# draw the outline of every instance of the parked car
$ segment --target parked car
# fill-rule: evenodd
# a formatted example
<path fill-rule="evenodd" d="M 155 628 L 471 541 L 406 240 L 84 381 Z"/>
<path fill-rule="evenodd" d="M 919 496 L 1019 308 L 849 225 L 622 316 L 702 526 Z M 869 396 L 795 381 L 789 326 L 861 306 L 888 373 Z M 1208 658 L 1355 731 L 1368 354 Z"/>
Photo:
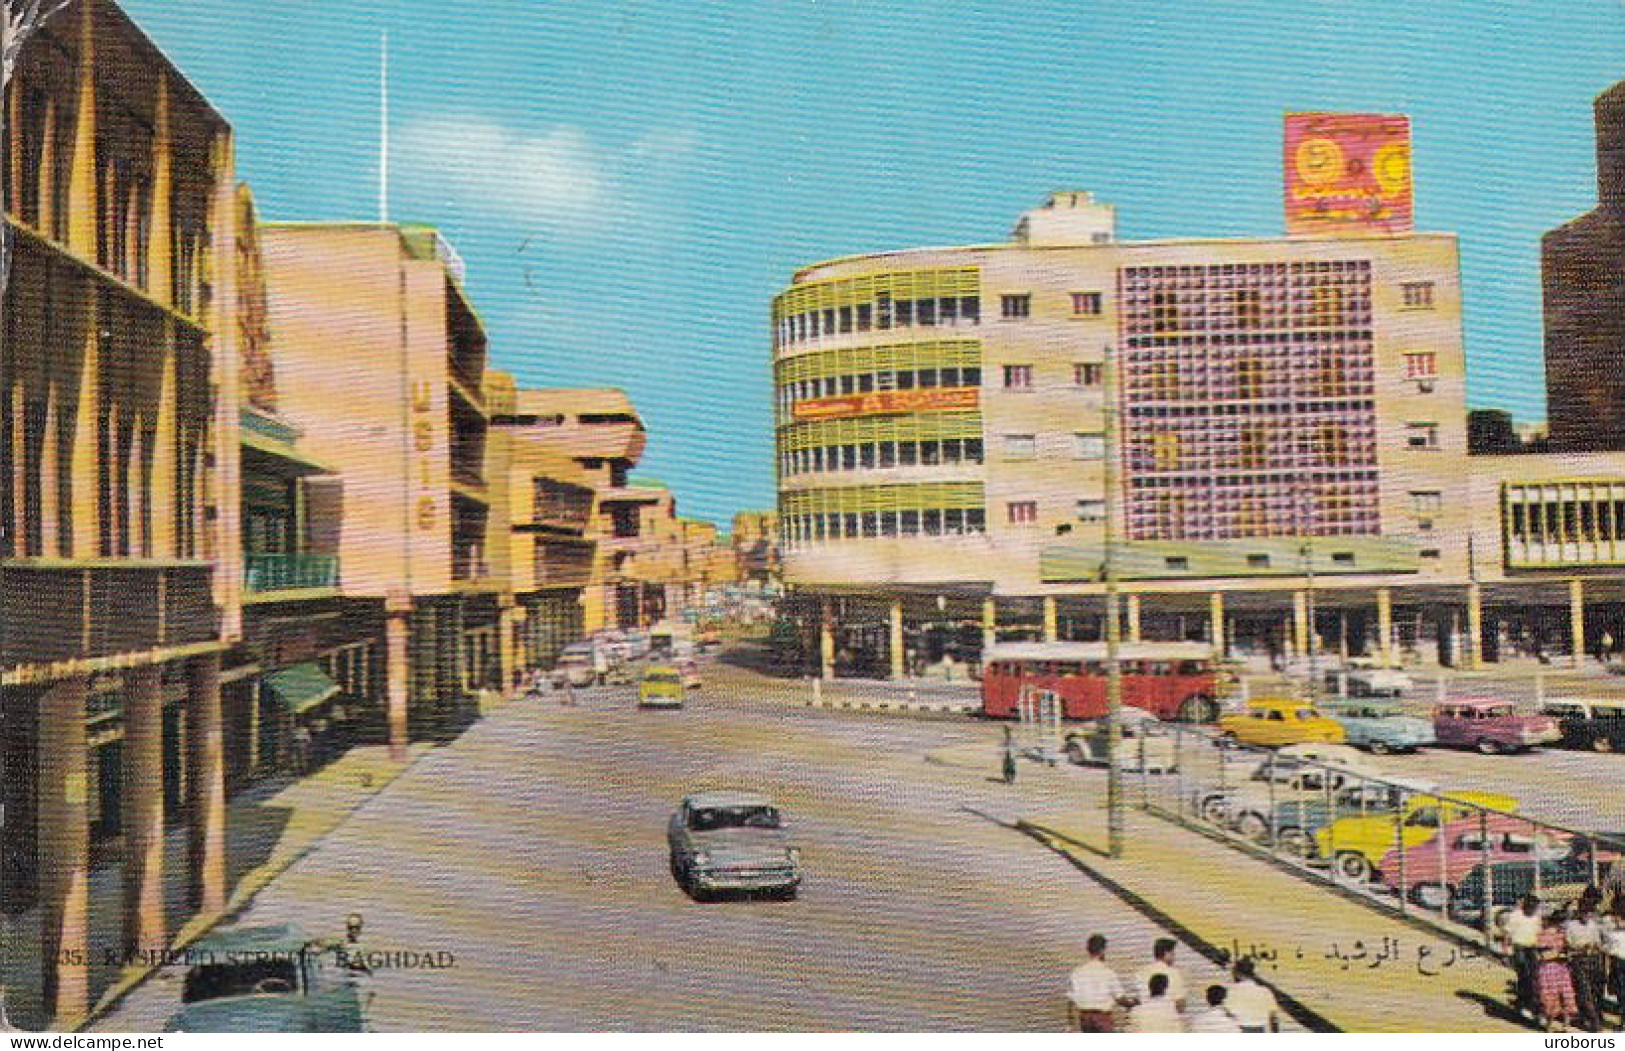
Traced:
<path fill-rule="evenodd" d="M 668 665 L 651 665 L 644 671 L 639 685 L 638 704 L 639 708 L 682 708 L 685 698 L 685 690 L 681 676 L 676 669 Z"/>
<path fill-rule="evenodd" d="M 1401 706 L 1393 701 L 1349 700 L 1327 703 L 1324 712 L 1343 726 L 1348 744 L 1366 749 L 1376 754 L 1413 751 L 1436 742 L 1436 731 L 1430 721 L 1405 714 Z"/>
<path fill-rule="evenodd" d="M 1374 815 L 1344 817 L 1322 828 L 1315 836 L 1316 859 L 1332 863 L 1339 876 L 1363 884 L 1379 876 L 1382 861 L 1394 846 L 1407 847 L 1430 840 L 1444 824 L 1478 814 L 1478 807 L 1504 811 L 1516 810 L 1518 802 L 1515 798 L 1497 793 L 1466 791 L 1442 795 L 1430 793 L 1410 796 L 1396 811 Z"/>
<path fill-rule="evenodd" d="M 1561 698 L 1548 701 L 1542 708 L 1542 713 L 1554 719 L 1559 730 L 1561 746 L 1605 752 L 1625 750 L 1625 700 L 1591 700 L 1575 698 Z"/>
<path fill-rule="evenodd" d="M 592 686 L 597 680 L 597 663 L 592 643 L 581 642 L 568 645 L 559 654 L 551 674 L 551 680 L 554 687 L 559 688 L 567 684 L 574 687 Z"/>
<path fill-rule="evenodd" d="M 1302 796 L 1278 801 L 1274 813 L 1276 840 L 1280 847 L 1301 858 L 1312 859 L 1316 856 L 1316 837 L 1321 829 L 1344 818 L 1392 813 L 1402 808 L 1407 800 L 1414 795 L 1440 792 L 1442 788 L 1433 782 L 1387 775 L 1383 780 L 1350 780 L 1327 797 Z"/>
<path fill-rule="evenodd" d="M 295 926 L 280 925 L 232 928 L 215 933 L 189 946 L 184 958 L 193 962 L 183 978 L 182 1007 L 166 1024 L 167 1031 L 218 1033 L 265 1032 L 366 1032 L 363 997 L 353 978 L 342 969 L 320 967 L 319 948 Z"/>
<path fill-rule="evenodd" d="M 1124 707 L 1121 722 L 1123 745 L 1121 768 L 1125 771 L 1155 773 L 1171 772 L 1177 769 L 1176 743 L 1166 725 L 1154 715 L 1139 708 Z M 1066 735 L 1064 749 L 1069 761 L 1077 765 L 1104 764 L 1109 761 L 1109 740 L 1108 723 L 1104 720 L 1093 720 L 1082 724 Z"/>
<path fill-rule="evenodd" d="M 1340 745 L 1316 746 L 1347 751 L 1353 758 L 1352 762 L 1340 755 L 1325 755 L 1338 761 L 1327 765 L 1323 759 L 1284 754 L 1287 750 L 1267 756 L 1255 766 L 1249 774 L 1230 785 L 1206 785 L 1197 790 L 1193 802 L 1198 813 L 1212 823 L 1233 827 L 1252 838 L 1264 839 L 1269 829 L 1269 816 L 1272 806 L 1284 800 L 1321 797 L 1329 786 L 1334 791 L 1353 778 L 1380 776 L 1380 772 L 1366 764 L 1363 756 Z"/>
<path fill-rule="evenodd" d="M 1593 864 L 1591 843 L 1580 836 L 1570 839 L 1568 850 L 1557 858 L 1528 856 L 1515 860 L 1492 861 L 1489 866 L 1478 865 L 1462 878 L 1450 902 L 1450 913 L 1459 921 L 1475 924 L 1482 922 L 1485 898 L 1494 912 L 1509 909 L 1527 895 L 1535 894 L 1547 906 L 1573 902 L 1588 887 L 1603 880 L 1613 865 L 1621 863 L 1618 850 L 1597 849 L 1597 863 Z M 1616 848 L 1625 843 L 1625 833 L 1602 833 Z"/>
<path fill-rule="evenodd" d="M 1466 698 L 1435 705 L 1433 719 L 1437 743 L 1443 746 L 1475 749 L 1484 754 L 1499 754 L 1524 751 L 1559 740 L 1560 734 L 1556 723 L 1550 716 L 1520 713 L 1513 702 L 1487 698 Z"/>
<path fill-rule="evenodd" d="M 695 900 L 704 900 L 721 891 L 771 892 L 786 898 L 795 898 L 801 881 L 800 852 L 788 839 L 780 813 L 767 796 L 741 792 L 706 792 L 687 797 L 669 820 L 668 833 L 671 867 L 675 879 Z"/>
<path fill-rule="evenodd" d="M 1429 840 L 1386 852 L 1379 866 L 1381 887 L 1396 894 L 1402 890 L 1410 901 L 1436 910 L 1453 900 L 1465 876 L 1484 863 L 1557 860 L 1572 852 L 1571 838 L 1507 814 L 1472 814 L 1448 824 Z"/>
<path fill-rule="evenodd" d="M 1218 721 L 1221 742 L 1273 747 L 1305 742 L 1341 743 L 1345 736 L 1341 725 L 1321 714 L 1311 703 L 1291 698 L 1266 698 L 1251 699 L 1243 710 L 1221 715 Z"/>
<path fill-rule="evenodd" d="M 1414 688 L 1414 682 L 1409 675 L 1397 669 L 1381 667 L 1370 663 L 1352 662 L 1347 667 L 1330 669 L 1326 674 L 1325 685 L 1329 690 L 1339 690 L 1348 696 L 1356 698 L 1373 697 L 1397 697 Z"/>

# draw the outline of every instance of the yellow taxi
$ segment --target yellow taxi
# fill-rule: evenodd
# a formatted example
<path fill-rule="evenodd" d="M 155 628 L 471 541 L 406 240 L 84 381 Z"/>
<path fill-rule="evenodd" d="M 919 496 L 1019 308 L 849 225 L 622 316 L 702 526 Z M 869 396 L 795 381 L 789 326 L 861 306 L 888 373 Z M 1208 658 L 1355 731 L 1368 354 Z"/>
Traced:
<path fill-rule="evenodd" d="M 1463 791 L 1444 794 L 1419 793 L 1406 796 L 1397 808 L 1362 816 L 1352 815 L 1333 822 L 1316 833 L 1316 855 L 1323 861 L 1330 861 L 1339 876 L 1358 884 L 1381 876 L 1378 866 L 1389 852 L 1414 846 L 1432 840 L 1443 825 L 1477 815 L 1481 808 L 1501 812 L 1515 811 L 1520 803 L 1516 798 L 1498 793 L 1478 791 Z"/>
<path fill-rule="evenodd" d="M 683 708 L 685 696 L 685 688 L 682 676 L 677 668 L 667 665 L 652 665 L 645 670 L 639 684 L 638 703 L 639 708 Z"/>
<path fill-rule="evenodd" d="M 1322 714 L 1309 702 L 1293 698 L 1263 697 L 1249 700 L 1244 709 L 1222 715 L 1217 722 L 1221 743 L 1274 747 L 1312 742 L 1341 743 L 1345 740 L 1345 729 L 1335 720 Z"/>

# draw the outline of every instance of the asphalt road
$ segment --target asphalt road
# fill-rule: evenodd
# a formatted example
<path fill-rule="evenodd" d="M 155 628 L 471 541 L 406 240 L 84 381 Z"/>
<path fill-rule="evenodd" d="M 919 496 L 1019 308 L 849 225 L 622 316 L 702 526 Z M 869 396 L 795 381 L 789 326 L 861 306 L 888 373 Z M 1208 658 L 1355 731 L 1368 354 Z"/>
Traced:
<path fill-rule="evenodd" d="M 1112 938 L 1114 963 L 1125 973 L 1147 960 L 1157 930 L 1058 857 L 1001 823 L 1017 809 L 1011 788 L 991 781 L 998 729 L 964 720 L 905 718 L 749 704 L 749 696 L 712 687 L 679 712 L 639 712 L 628 689 L 578 691 L 579 706 L 517 700 L 421 761 L 262 893 L 240 923 L 297 922 L 314 935 L 336 935 L 352 910 L 365 914 L 367 947 L 375 951 L 453 954 L 453 966 L 385 968 L 375 976 L 372 1022 L 380 1030 L 1058 1030 L 1065 1027 L 1064 982 L 1094 930 Z M 716 786 L 763 790 L 777 798 L 803 851 L 807 879 L 798 900 L 695 903 L 675 886 L 666 867 L 665 820 L 683 794 Z M 144 985 L 98 1029 L 154 1029 L 174 1007 L 178 982 L 170 974 Z M 987 774 L 926 763 L 927 750 L 977 740 L 989 744 Z M 1196 989 L 1218 976 L 1189 951 L 1181 959 Z"/>

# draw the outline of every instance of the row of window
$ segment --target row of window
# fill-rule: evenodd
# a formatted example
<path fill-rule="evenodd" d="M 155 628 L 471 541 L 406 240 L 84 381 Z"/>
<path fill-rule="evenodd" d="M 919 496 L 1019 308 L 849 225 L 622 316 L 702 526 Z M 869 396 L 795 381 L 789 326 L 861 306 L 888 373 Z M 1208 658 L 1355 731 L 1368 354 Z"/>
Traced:
<path fill-rule="evenodd" d="M 787 516 L 784 520 L 784 540 L 791 545 L 853 539 L 867 539 L 889 537 L 972 535 L 986 533 L 986 516 L 983 508 L 947 508 L 935 509 L 825 513 Z"/>
<path fill-rule="evenodd" d="M 946 296 L 918 299 L 894 299 L 881 292 L 873 301 L 810 310 L 785 316 L 779 320 L 775 332 L 777 344 L 784 345 L 835 335 L 899 328 L 979 324 L 981 320 L 980 298 L 975 296 Z M 1068 292 L 1072 317 L 1097 318 L 1104 313 L 1104 295 L 1098 291 Z M 1031 317 L 1032 294 L 1023 292 L 1001 294 L 999 316 L 1010 321 Z"/>
<path fill-rule="evenodd" d="M 938 440 L 877 441 L 815 447 L 785 452 L 780 457 L 781 473 L 786 476 L 831 471 L 848 471 L 967 463 L 980 465 L 983 461 L 983 441 L 978 438 L 951 438 Z"/>

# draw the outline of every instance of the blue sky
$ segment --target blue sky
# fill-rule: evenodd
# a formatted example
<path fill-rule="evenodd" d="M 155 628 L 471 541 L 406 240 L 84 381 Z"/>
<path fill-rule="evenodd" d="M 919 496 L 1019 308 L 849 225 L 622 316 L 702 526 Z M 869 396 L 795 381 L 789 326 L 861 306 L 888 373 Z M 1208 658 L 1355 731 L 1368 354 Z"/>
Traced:
<path fill-rule="evenodd" d="M 392 35 L 393 218 L 439 224 L 468 260 L 471 292 L 493 337 L 494 362 L 532 385 L 622 385 L 638 402 L 652 433 L 642 472 L 671 483 L 684 513 L 717 519 L 773 502 L 767 328 L 768 302 L 800 265 L 853 252 L 1004 239 L 1016 215 L 1055 188 L 1088 188 L 1117 205 L 1123 238 L 1280 233 L 1280 119 L 1287 109 L 1388 110 L 1412 115 L 1419 227 L 1462 235 L 1471 403 L 1542 418 L 1538 236 L 1594 204 L 1590 98 L 1625 73 L 1625 7 L 1617 0 L 1416 0 L 968 4 L 818 0 L 636 3 L 388 0 L 124 0 L 125 7 L 236 126 L 239 173 L 254 184 L 263 215 L 274 220 L 376 217 L 377 55 L 380 30 Z"/>

